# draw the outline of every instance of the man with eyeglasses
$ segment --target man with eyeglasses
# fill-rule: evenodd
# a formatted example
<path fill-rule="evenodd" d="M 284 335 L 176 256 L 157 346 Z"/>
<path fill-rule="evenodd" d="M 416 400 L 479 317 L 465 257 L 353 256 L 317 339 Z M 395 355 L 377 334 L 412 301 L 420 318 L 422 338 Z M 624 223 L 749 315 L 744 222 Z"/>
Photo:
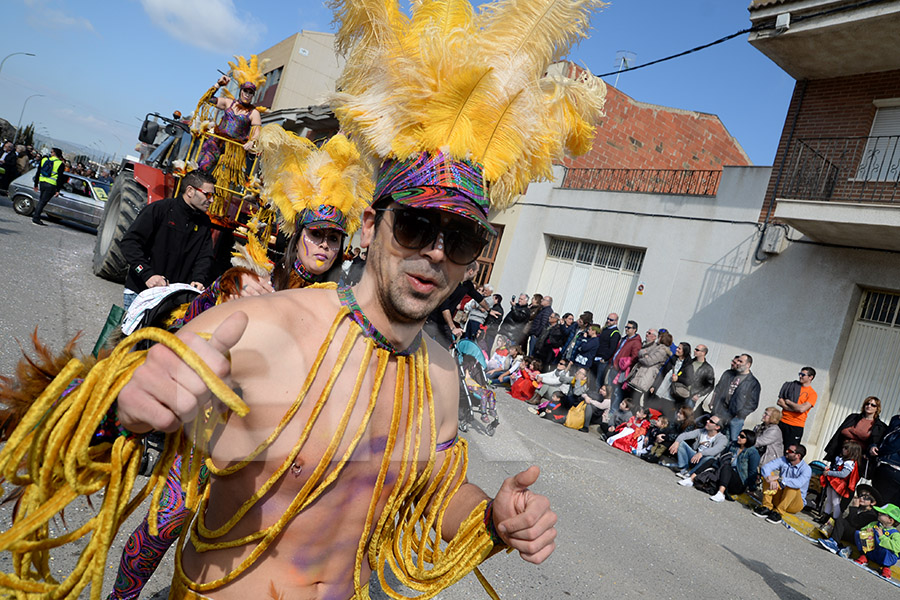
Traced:
<path fill-rule="evenodd" d="M 808 487 L 812 472 L 810 466 L 803 461 L 806 454 L 806 448 L 800 444 L 792 444 L 786 448 L 783 456 L 769 462 L 762 466 L 761 473 L 766 482 L 764 486 L 762 504 L 753 511 L 754 516 L 766 519 L 769 523 L 780 523 L 784 514 L 794 514 L 800 512 L 805 505 Z"/>
<path fill-rule="evenodd" d="M 713 367 L 706 359 L 708 352 L 708 347 L 699 343 L 694 350 L 694 359 L 691 365 L 693 375 L 690 385 L 691 400 L 689 404 L 690 407 L 698 407 L 701 403 L 701 399 L 705 398 L 715 388 L 715 372 Z"/>
<path fill-rule="evenodd" d="M 118 244 L 128 265 L 124 293 L 124 307 L 126 311 L 139 293 L 147 289 L 177 283 L 186 283 L 199 290 L 204 290 L 211 280 L 214 256 L 211 232 L 211 222 L 206 212 L 214 196 L 215 186 L 212 176 L 199 171 L 193 171 L 182 178 L 181 187 L 182 193 L 180 198 L 170 198 L 151 203 L 143 208 Z"/>
<path fill-rule="evenodd" d="M 779 424 L 782 433 L 785 446 L 792 444 L 800 444 L 802 437 L 807 417 L 810 410 L 815 404 L 817 400 L 817 392 L 810 386 L 816 375 L 816 371 L 811 367 L 807 366 L 799 370 L 798 380 L 786 382 L 781 388 L 778 395 L 777 405 L 782 409 L 782 418 Z"/>

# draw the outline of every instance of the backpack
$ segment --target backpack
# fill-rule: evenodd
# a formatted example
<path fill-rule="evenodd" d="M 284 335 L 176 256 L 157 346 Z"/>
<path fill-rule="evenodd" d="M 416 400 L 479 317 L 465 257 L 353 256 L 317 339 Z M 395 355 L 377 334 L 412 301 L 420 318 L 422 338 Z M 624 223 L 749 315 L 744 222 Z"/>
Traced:
<path fill-rule="evenodd" d="M 41 162 L 40 173 L 41 176 L 48 177 L 52 176 L 53 168 L 53 161 L 49 157 L 45 157 Z"/>

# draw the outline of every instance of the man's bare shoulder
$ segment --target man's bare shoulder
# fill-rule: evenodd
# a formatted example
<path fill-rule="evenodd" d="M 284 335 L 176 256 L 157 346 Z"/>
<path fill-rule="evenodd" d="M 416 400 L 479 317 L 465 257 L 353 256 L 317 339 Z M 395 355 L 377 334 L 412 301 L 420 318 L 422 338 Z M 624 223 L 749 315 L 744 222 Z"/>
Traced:
<path fill-rule="evenodd" d="M 428 335 L 423 335 L 423 340 L 427 346 L 429 362 L 429 371 L 435 404 L 436 419 L 438 424 L 440 442 L 451 438 L 455 433 L 457 422 L 459 395 L 459 379 L 456 360 L 442 347 Z"/>
<path fill-rule="evenodd" d="M 284 329 L 289 329 L 329 320 L 336 314 L 340 304 L 333 289 L 317 289 L 288 290 L 257 296 L 242 298 L 226 302 L 202 313 L 184 327 L 184 331 L 198 332 L 205 331 L 213 331 L 222 321 L 235 312 L 243 312 L 249 317 L 248 332 L 261 327 L 277 326 Z"/>

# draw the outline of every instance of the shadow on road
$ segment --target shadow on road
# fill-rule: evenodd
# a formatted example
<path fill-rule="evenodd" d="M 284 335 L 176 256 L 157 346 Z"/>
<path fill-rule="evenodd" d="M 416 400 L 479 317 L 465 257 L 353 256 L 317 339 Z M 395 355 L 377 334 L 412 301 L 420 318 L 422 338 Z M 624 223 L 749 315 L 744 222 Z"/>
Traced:
<path fill-rule="evenodd" d="M 756 573 L 761 576 L 765 584 L 769 586 L 777 597 L 783 600 L 811 600 L 810 597 L 795 590 L 787 586 L 790 584 L 798 584 L 803 585 L 799 581 L 785 574 L 778 573 L 772 569 L 765 563 L 754 560 L 748 559 L 726 547 L 721 546 L 730 553 L 745 566 Z"/>

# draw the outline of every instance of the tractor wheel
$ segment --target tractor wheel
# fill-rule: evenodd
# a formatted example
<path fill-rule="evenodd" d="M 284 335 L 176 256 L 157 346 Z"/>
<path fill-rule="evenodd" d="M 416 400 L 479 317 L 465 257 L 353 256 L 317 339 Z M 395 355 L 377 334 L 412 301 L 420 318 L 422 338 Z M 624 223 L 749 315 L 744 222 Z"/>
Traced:
<path fill-rule="evenodd" d="M 93 271 L 95 275 L 119 283 L 124 283 L 128 266 L 119 246 L 119 242 L 134 221 L 147 200 L 146 190 L 133 179 L 133 173 L 127 172 L 120 175 L 113 186 L 103 212 L 97 235 L 93 259 Z"/>

